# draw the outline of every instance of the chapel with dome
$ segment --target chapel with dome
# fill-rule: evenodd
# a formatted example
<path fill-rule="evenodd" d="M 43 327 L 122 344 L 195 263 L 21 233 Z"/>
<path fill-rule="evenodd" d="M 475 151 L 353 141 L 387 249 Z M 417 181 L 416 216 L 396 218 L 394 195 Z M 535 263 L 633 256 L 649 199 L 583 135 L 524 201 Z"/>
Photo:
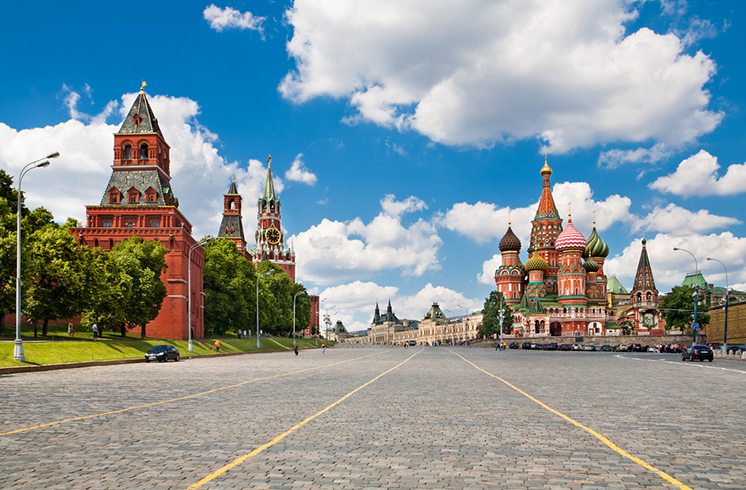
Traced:
<path fill-rule="evenodd" d="M 522 244 L 511 228 L 512 223 L 498 245 L 503 263 L 495 272 L 496 287 L 514 311 L 514 335 L 539 336 L 603 335 L 607 326 L 607 278 L 604 272 L 604 262 L 610 251 L 598 232 L 594 221 L 593 229 L 587 240 L 575 226 L 569 214 L 566 228 L 553 200 L 550 185 L 551 169 L 546 160 L 540 172 L 542 179 L 542 192 L 532 226 L 527 252 L 529 257 L 525 264 L 521 264 L 520 255 Z"/>

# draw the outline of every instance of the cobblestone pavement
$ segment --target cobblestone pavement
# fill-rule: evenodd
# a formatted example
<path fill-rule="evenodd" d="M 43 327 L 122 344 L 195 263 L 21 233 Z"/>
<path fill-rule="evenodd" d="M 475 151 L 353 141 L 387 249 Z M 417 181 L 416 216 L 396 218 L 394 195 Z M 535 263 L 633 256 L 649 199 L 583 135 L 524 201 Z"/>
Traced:
<path fill-rule="evenodd" d="M 352 395 L 270 447 L 206 483 L 205 488 L 656 488 L 672 486 L 653 472 L 615 452 L 597 438 L 464 361 L 459 355 L 612 441 L 622 449 L 692 488 L 746 488 L 746 371 L 703 368 L 698 364 L 667 362 L 665 355 L 629 356 L 601 353 L 494 351 L 490 349 L 426 348 L 406 363 Z M 414 354 L 419 348 L 337 348 L 325 352 L 280 353 L 183 361 L 179 363 L 123 365 L 0 376 L 0 432 L 200 393 L 222 387 L 231 387 L 172 402 L 0 436 L 0 488 L 185 488 L 264 444 Z M 716 361 L 707 367 L 731 367 Z"/>

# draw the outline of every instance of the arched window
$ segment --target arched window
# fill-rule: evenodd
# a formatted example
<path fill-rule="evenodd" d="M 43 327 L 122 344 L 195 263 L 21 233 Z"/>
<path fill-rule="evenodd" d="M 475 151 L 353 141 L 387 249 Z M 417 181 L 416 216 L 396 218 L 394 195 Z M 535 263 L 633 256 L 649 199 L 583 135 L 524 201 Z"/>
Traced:
<path fill-rule="evenodd" d="M 124 145 L 123 150 L 123 160 L 131 160 L 132 158 L 132 146 L 128 143 Z"/>
<path fill-rule="evenodd" d="M 140 200 L 140 191 L 133 187 L 128 192 L 128 203 L 131 204 L 139 204 Z"/>
<path fill-rule="evenodd" d="M 642 294 L 643 293 L 639 292 L 637 294 L 637 302 L 642 302 Z"/>
<path fill-rule="evenodd" d="M 236 209 L 235 201 L 232 199 L 230 199 L 229 202 L 228 209 L 232 210 Z"/>
<path fill-rule="evenodd" d="M 647 302 L 651 302 L 652 298 L 652 296 L 651 292 L 647 292 L 646 295 L 646 300 Z"/>
<path fill-rule="evenodd" d="M 148 147 L 147 143 L 142 143 L 139 148 L 139 159 L 142 160 L 147 160 L 148 158 Z"/>

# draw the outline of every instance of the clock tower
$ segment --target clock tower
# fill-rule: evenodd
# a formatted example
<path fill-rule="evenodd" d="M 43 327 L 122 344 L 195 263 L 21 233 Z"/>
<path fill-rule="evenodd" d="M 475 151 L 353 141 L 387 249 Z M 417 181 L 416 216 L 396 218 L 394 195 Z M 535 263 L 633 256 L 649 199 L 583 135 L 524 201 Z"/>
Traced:
<path fill-rule="evenodd" d="M 259 262 L 267 260 L 281 267 L 294 282 L 295 280 L 295 251 L 285 248 L 284 235 L 281 224 L 281 203 L 275 192 L 271 169 L 271 156 L 269 156 L 267 173 L 263 195 L 259 197 L 257 205 L 257 228 L 255 236 L 256 246 L 253 255 L 254 262 Z"/>

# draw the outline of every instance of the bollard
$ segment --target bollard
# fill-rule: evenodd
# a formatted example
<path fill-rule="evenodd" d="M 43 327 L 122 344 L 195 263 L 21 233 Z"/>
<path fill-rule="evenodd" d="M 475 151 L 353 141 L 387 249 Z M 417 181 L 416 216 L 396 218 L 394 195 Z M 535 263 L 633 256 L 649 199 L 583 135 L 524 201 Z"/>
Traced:
<path fill-rule="evenodd" d="M 746 351 L 743 351 L 741 354 L 741 358 L 742 360 L 746 360 Z"/>

